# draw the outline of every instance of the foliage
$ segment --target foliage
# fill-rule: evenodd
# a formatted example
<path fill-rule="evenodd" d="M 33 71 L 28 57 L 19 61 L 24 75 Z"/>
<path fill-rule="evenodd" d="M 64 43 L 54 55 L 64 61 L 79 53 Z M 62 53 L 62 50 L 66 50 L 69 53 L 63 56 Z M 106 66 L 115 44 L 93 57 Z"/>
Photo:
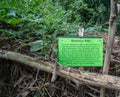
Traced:
<path fill-rule="evenodd" d="M 9 2 L 3 1 L 1 2 L 0 11 L 0 22 L 3 26 L 0 27 L 2 28 L 0 31 L 9 37 L 12 37 L 16 39 L 21 39 L 21 37 L 23 42 L 24 42 L 23 40 L 28 40 L 28 41 L 34 37 L 38 36 L 38 40 L 42 41 L 41 45 L 39 49 L 34 49 L 36 44 L 32 45 L 32 51 L 37 51 L 41 49 L 45 49 L 47 52 L 47 49 L 49 49 L 51 43 L 55 40 L 57 36 L 63 36 L 69 34 L 67 33 L 75 32 L 79 27 L 79 22 L 78 24 L 74 22 L 70 23 L 69 24 L 67 17 L 68 19 L 69 13 L 66 12 L 68 11 L 63 10 L 62 5 L 61 7 L 58 3 L 54 3 L 47 0 L 43 2 L 42 0 L 30 0 L 32 1 L 27 0 L 23 1 L 18 0 L 10 0 Z M 7 29 L 6 27 L 7 25 Z"/>
<path fill-rule="evenodd" d="M 43 0 L 1 0 L 0 7 L 0 32 L 2 33 L 7 37 L 16 39 L 16 41 L 20 41 L 19 40 L 23 43 L 33 42 L 31 44 L 31 51 L 39 51 L 41 50 L 44 55 L 47 54 L 49 49 L 58 36 L 64 36 L 77 35 L 77 32 L 79 28 L 84 27 L 88 33 L 90 27 L 92 27 L 94 31 L 95 30 L 100 31 L 104 28 L 101 26 L 99 26 L 100 24 L 106 22 L 104 21 L 108 21 L 108 17 L 109 13 L 108 14 L 109 6 L 109 0 L 106 1 L 102 0 L 92 0 L 92 2 L 88 0 Z M 104 15 L 105 13 L 106 11 L 106 16 Z"/>
<path fill-rule="evenodd" d="M 67 10 L 71 12 L 72 20 L 72 21 L 76 20 L 78 22 L 85 22 L 87 24 L 89 21 L 89 24 L 94 24 L 98 23 L 96 24 L 105 23 L 103 22 L 108 21 L 109 17 L 110 4 L 110 0 L 105 0 L 107 1 L 101 0 L 73 0 L 75 1 L 71 0 L 58 0 L 63 7 Z"/>

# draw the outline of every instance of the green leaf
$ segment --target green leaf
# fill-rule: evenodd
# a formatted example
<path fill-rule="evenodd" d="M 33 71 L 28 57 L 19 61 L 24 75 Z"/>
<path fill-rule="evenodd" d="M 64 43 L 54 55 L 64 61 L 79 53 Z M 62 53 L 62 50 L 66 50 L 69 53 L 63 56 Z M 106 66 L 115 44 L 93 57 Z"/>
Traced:
<path fill-rule="evenodd" d="M 34 32 L 38 35 L 41 35 L 46 32 L 43 30 L 37 30 Z"/>
<path fill-rule="evenodd" d="M 38 40 L 34 42 L 31 44 L 31 46 L 30 51 L 35 52 L 33 51 L 38 51 L 43 48 L 43 41 L 42 40 Z"/>
<path fill-rule="evenodd" d="M 16 11 L 11 9 L 10 11 L 9 9 L 9 13 L 8 11 L 7 16 L 11 16 L 16 17 Z"/>
<path fill-rule="evenodd" d="M 13 18 L 11 19 L 10 19 L 7 21 L 6 22 L 12 25 L 16 25 L 24 21 L 20 18 Z"/>
<path fill-rule="evenodd" d="M 4 9 L 1 9 L 0 12 L 0 20 L 3 20 L 6 16 L 7 13 L 6 12 Z"/>

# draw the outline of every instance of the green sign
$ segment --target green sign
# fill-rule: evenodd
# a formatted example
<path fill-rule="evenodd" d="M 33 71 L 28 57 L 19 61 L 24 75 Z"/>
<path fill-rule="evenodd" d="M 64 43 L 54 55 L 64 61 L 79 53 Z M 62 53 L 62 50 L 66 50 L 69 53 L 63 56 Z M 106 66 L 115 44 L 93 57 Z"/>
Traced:
<path fill-rule="evenodd" d="M 101 38 L 59 38 L 59 39 L 58 43 L 59 63 L 64 66 L 84 66 L 82 67 L 87 66 L 102 66 L 103 64 L 103 39 Z"/>

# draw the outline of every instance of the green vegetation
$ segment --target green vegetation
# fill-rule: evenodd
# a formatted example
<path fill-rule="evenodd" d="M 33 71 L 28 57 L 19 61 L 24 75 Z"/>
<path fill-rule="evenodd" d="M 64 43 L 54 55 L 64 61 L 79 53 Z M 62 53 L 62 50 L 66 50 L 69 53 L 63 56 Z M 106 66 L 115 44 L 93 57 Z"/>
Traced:
<path fill-rule="evenodd" d="M 48 53 L 46 51 L 50 48 L 52 43 L 56 40 L 58 36 L 62 36 L 77 35 L 78 29 L 84 27 L 87 34 L 87 32 L 89 32 L 106 31 L 106 27 L 104 27 L 100 25 L 108 21 L 109 15 L 109 0 L 106 1 L 102 0 L 91 0 L 93 1 L 85 0 L 74 0 L 76 1 L 68 0 L 19 0 L 1 0 L 0 7 L 0 31 L 5 37 L 12 38 L 16 39 L 16 41 L 21 41 L 23 47 L 25 43 L 32 42 L 30 51 L 37 51 L 42 50 L 43 54 L 44 55 Z"/>

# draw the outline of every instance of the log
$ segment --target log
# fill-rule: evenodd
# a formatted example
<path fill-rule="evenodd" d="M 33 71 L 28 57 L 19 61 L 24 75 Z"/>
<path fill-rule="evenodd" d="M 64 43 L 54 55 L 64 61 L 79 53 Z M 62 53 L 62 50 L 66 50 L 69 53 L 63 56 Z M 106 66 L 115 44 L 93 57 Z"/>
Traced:
<path fill-rule="evenodd" d="M 67 70 L 67 67 L 58 66 L 57 75 L 61 76 L 62 77 L 66 78 L 73 81 L 77 84 L 81 83 L 82 81 L 85 84 L 92 85 L 94 86 L 107 88 L 112 89 L 120 90 L 120 77 L 108 75 L 106 75 L 94 73 L 83 71 L 79 71 L 79 72 L 75 69 L 70 70 L 72 71 Z M 4 59 L 14 61 L 25 65 L 39 69 L 43 71 L 49 72 L 52 73 L 54 64 L 50 63 L 51 62 L 41 61 L 36 59 L 32 57 L 18 53 L 13 52 L 9 51 L 1 51 L 0 54 L 0 59 Z"/>

